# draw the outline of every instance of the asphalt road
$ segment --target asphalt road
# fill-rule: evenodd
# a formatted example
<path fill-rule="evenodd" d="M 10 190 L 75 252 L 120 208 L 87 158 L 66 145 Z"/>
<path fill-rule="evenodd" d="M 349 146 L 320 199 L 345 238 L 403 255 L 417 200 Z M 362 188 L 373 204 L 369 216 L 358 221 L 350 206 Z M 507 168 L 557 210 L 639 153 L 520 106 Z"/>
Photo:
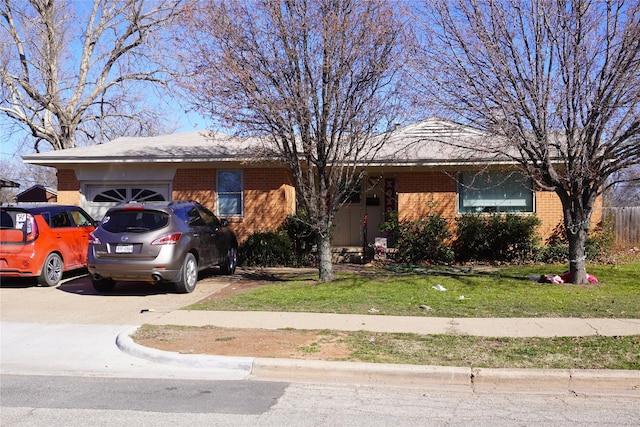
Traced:
<path fill-rule="evenodd" d="M 2 408 L 0 422 L 3 427 L 98 426 L 230 426 L 391 426 L 399 427 L 432 426 L 587 426 L 636 426 L 640 415 L 637 399 L 617 397 L 584 397 L 572 395 L 500 394 L 483 395 L 433 390 L 399 389 L 384 387 L 340 386 L 235 381 L 225 382 L 220 381 L 148 379 L 127 379 L 74 377 L 6 376 L 2 375 Z"/>

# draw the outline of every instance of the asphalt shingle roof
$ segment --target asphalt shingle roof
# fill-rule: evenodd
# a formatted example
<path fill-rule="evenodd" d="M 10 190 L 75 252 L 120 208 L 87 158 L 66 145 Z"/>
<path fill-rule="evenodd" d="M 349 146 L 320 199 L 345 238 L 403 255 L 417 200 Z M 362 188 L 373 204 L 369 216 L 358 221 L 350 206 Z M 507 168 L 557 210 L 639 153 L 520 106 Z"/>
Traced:
<path fill-rule="evenodd" d="M 108 143 L 23 156 L 23 160 L 27 163 L 53 166 L 66 164 L 99 163 L 159 162 L 163 163 L 186 162 L 233 161 L 265 160 L 265 156 L 260 154 L 262 145 L 259 140 L 242 138 L 206 131 L 193 131 L 189 132 L 150 137 L 120 137 Z M 389 135 L 389 139 L 378 153 L 373 164 L 380 165 L 427 165 L 494 162 L 499 159 L 493 153 L 479 149 L 483 134 L 471 128 L 451 122 L 435 118 L 399 128 Z M 479 148 L 471 150 L 462 146 L 474 145 Z M 470 144 L 475 138 L 479 144 Z"/>

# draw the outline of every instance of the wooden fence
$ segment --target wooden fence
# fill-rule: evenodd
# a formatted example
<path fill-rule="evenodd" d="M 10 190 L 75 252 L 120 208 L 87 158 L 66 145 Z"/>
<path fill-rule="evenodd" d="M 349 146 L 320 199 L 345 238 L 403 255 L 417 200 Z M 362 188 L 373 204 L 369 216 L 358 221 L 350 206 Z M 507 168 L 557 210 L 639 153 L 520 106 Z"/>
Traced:
<path fill-rule="evenodd" d="M 603 209 L 605 218 L 611 218 L 615 235 L 615 244 L 624 246 L 640 244 L 640 206 L 633 207 L 612 207 Z"/>

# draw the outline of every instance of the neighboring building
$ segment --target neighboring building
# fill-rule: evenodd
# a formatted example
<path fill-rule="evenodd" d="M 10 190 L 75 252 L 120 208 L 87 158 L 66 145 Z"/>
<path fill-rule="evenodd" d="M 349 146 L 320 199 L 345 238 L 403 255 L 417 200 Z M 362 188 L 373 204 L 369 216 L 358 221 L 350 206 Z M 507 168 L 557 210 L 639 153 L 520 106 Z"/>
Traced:
<path fill-rule="evenodd" d="M 21 185 L 18 183 L 13 181 L 2 179 L 0 179 L 0 188 L 17 188 Z"/>
<path fill-rule="evenodd" d="M 12 203 L 14 198 L 14 194 L 15 194 L 13 189 L 20 187 L 20 184 L 16 182 L 2 178 L 0 178 L 0 205 L 3 205 Z M 4 190 L 8 188 L 10 190 Z"/>
<path fill-rule="evenodd" d="M 53 203 L 57 202 L 57 195 L 56 190 L 40 185 L 35 185 L 24 191 L 16 195 L 15 198 L 16 203 Z"/>
<path fill-rule="evenodd" d="M 256 140 L 238 138 L 198 131 L 187 133 L 144 138 L 120 138 L 105 144 L 23 156 L 26 163 L 55 167 L 58 172 L 58 203 L 79 205 L 96 218 L 101 218 L 107 208 L 120 202 L 135 200 L 166 200 L 189 199 L 196 200 L 209 207 L 220 217 L 227 218 L 242 241 L 253 231 L 273 230 L 289 215 L 296 211 L 296 199 L 291 174 L 283 163 L 272 157 L 258 155 L 261 147 Z M 372 162 L 366 162 L 366 177 L 361 184 L 360 193 L 354 194 L 337 215 L 333 246 L 363 246 L 363 218 L 367 216 L 367 243 L 372 243 L 386 211 L 397 209 L 400 219 L 418 219 L 428 212 L 435 211 L 452 220 L 463 212 L 514 212 L 537 215 L 542 221 L 540 232 L 544 238 L 563 220 L 560 200 L 554 193 L 532 189 L 531 181 L 520 176 L 513 161 L 479 149 L 472 151 L 456 147 L 454 141 L 485 138 L 479 131 L 439 119 L 430 119 L 397 130 Z M 600 222 L 600 210 L 593 215 L 594 223 Z"/>

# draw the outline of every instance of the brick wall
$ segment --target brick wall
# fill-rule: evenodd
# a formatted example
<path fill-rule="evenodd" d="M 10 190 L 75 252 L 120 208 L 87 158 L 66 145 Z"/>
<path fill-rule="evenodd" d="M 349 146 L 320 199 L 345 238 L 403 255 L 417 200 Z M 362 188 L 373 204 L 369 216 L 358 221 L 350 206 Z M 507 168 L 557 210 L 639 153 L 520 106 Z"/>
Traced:
<path fill-rule="evenodd" d="M 178 169 L 174 177 L 173 183 L 172 200 L 193 200 L 197 201 L 211 210 L 215 213 L 216 170 L 209 168 L 195 168 L 191 169 Z"/>
<path fill-rule="evenodd" d="M 252 231 L 275 230 L 285 219 L 288 214 L 295 213 L 295 193 L 291 184 L 292 180 L 288 171 L 285 169 L 243 168 L 244 202 L 244 217 L 227 217 L 240 241 L 244 241 Z M 216 185 L 216 169 L 208 168 L 197 168 L 195 169 L 178 169 L 174 178 L 172 196 L 174 200 L 185 199 L 198 201 L 216 213 L 216 201 L 215 197 Z"/>
<path fill-rule="evenodd" d="M 240 241 L 244 241 L 251 232 L 272 230 L 278 227 L 288 214 L 295 214 L 295 194 L 290 173 L 285 169 L 248 168 L 243 170 L 244 190 L 244 216 L 240 218 L 228 218 Z M 398 209 L 401 220 L 414 220 L 422 218 L 430 212 L 435 212 L 450 220 L 452 224 L 457 215 L 457 186 L 454 173 L 430 171 L 420 172 L 401 172 L 396 175 Z M 216 168 L 186 168 L 178 169 L 174 178 L 172 198 L 176 200 L 196 200 L 215 212 Z M 536 191 L 536 213 L 543 223 L 538 230 L 544 241 L 562 221 L 562 212 L 560 200 L 553 192 Z M 64 169 L 58 171 L 58 204 L 80 205 L 79 183 L 73 170 Z M 600 197 L 592 216 L 592 229 L 600 222 L 602 217 L 602 201 Z"/>
<path fill-rule="evenodd" d="M 64 169 L 62 170 L 58 170 L 57 175 L 58 186 L 57 193 L 57 203 L 61 205 L 73 205 L 80 206 L 81 202 L 79 188 L 79 181 L 78 181 L 74 170 Z"/>
<path fill-rule="evenodd" d="M 266 231 L 273 230 L 280 226 L 288 214 L 295 214 L 295 193 L 292 182 L 292 177 L 287 169 L 265 169 L 253 168 L 244 170 L 243 176 L 244 182 L 244 209 L 245 215 L 241 225 L 242 237 L 246 238 L 251 231 Z"/>
<path fill-rule="evenodd" d="M 448 219 L 453 219 L 456 215 L 456 194 L 457 186 L 454 178 L 444 172 L 403 172 L 397 175 L 398 206 L 399 220 L 417 220 L 422 218 L 429 213 L 437 213 Z"/>
<path fill-rule="evenodd" d="M 544 243 L 557 227 L 561 226 L 563 222 L 562 204 L 559 198 L 554 192 L 548 191 L 536 191 L 535 196 L 536 214 L 541 221 L 541 224 L 538 228 L 538 233 L 542 238 Z"/>
<path fill-rule="evenodd" d="M 542 223 L 538 230 L 542 238 L 544 243 L 549 236 L 559 227 L 563 225 L 563 214 L 561 201 L 555 193 L 550 191 L 536 191 L 536 214 L 541 219 Z M 602 202 L 602 198 L 600 195 L 595 203 L 591 218 L 591 232 L 601 223 L 603 211 Z"/>
<path fill-rule="evenodd" d="M 424 218 L 426 214 L 435 212 L 448 219 L 453 226 L 453 219 L 457 216 L 457 185 L 455 179 L 455 173 L 437 172 L 405 172 L 397 174 L 398 205 L 400 220 L 415 220 Z M 535 195 L 536 214 L 540 219 L 542 224 L 537 230 L 544 242 L 558 225 L 562 223 L 563 219 L 562 206 L 559 198 L 555 193 L 547 191 L 537 191 Z M 598 199 L 592 217 L 592 229 L 602 220 L 602 200 Z"/>

